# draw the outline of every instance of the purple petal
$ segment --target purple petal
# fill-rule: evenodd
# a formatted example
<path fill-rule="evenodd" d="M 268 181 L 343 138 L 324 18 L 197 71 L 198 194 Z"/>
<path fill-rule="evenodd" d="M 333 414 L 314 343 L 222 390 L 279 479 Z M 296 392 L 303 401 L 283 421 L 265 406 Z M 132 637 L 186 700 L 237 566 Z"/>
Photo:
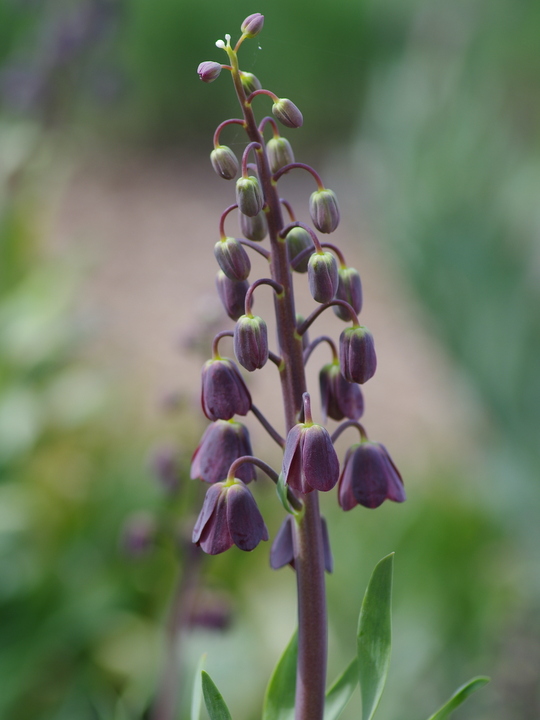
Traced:
<path fill-rule="evenodd" d="M 214 511 L 223 488 L 223 484 L 219 483 L 210 487 L 206 494 L 204 502 L 201 511 L 193 529 L 192 540 L 193 543 L 198 543 L 205 527 Z"/>
<path fill-rule="evenodd" d="M 226 551 L 232 546 L 233 542 L 229 531 L 227 519 L 227 492 L 221 492 L 219 496 L 217 505 L 211 518 L 204 528 L 198 543 L 203 551 L 211 555 L 216 555 Z M 216 487 L 215 484 L 209 491 Z"/>
<path fill-rule="evenodd" d="M 387 498 L 395 502 L 404 502 L 406 499 L 406 495 L 404 490 L 403 481 L 399 472 L 384 445 L 380 444 L 380 448 L 384 451 L 385 460 L 387 464 Z"/>
<path fill-rule="evenodd" d="M 242 483 L 238 482 L 230 487 L 227 494 L 227 520 L 230 534 L 234 543 L 242 550 L 251 551 L 258 545 L 261 540 L 268 540 L 268 531 L 255 501 L 249 489 Z"/>
<path fill-rule="evenodd" d="M 296 424 L 289 432 L 287 436 L 283 461 L 282 471 L 284 478 L 284 482 L 297 491 L 302 492 L 301 471 L 301 458 L 299 448 L 300 441 L 304 428 L 303 424 Z"/>
<path fill-rule="evenodd" d="M 310 488 L 322 491 L 329 491 L 335 486 L 339 478 L 339 461 L 328 432 L 321 425 L 313 425 L 304 431 L 302 446 L 302 474 L 306 483 Z"/>
<path fill-rule="evenodd" d="M 349 449 L 346 454 L 342 472 L 338 484 L 338 501 L 341 507 L 344 511 L 348 511 L 354 508 L 358 504 L 353 494 L 352 487 L 352 464 L 350 461 L 350 457 L 352 453 L 352 449 Z"/>
<path fill-rule="evenodd" d="M 379 507 L 387 497 L 388 479 L 387 465 L 377 444 L 365 442 L 358 446 L 351 457 L 352 467 L 352 486 L 354 496 L 359 504 L 369 508 Z"/>
<path fill-rule="evenodd" d="M 294 561 L 294 553 L 292 529 L 292 518 L 289 514 L 284 520 L 274 540 L 270 553 L 270 564 L 273 569 L 277 570 Z"/>

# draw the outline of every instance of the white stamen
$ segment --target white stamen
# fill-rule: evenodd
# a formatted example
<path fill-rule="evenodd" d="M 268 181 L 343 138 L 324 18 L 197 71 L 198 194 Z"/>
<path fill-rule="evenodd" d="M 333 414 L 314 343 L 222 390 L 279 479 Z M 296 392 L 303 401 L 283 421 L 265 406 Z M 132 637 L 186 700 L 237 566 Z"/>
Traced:
<path fill-rule="evenodd" d="M 225 48 L 225 44 L 223 40 L 219 39 L 221 40 L 216 41 L 215 45 L 217 45 L 215 46 L 221 49 L 223 49 Z"/>
<path fill-rule="evenodd" d="M 225 35 L 225 40 L 229 43 L 230 43 L 231 37 L 230 33 Z"/>

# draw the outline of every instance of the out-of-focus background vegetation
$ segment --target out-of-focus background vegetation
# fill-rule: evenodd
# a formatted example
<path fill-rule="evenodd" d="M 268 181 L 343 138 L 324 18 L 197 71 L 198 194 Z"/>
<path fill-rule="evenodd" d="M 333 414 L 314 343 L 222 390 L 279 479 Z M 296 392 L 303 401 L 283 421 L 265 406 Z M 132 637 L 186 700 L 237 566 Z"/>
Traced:
<path fill-rule="evenodd" d="M 207 159 L 216 123 L 238 113 L 227 76 L 205 87 L 194 73 L 199 61 L 222 58 L 213 43 L 255 10 L 267 15 L 263 34 L 242 49 L 242 66 L 279 95 L 292 98 L 304 112 L 305 127 L 288 134 L 300 159 L 316 164 L 342 201 L 344 221 L 336 236 L 362 273 L 366 292 L 365 319 L 378 341 L 381 369 L 366 391 L 368 433 L 388 446 L 410 491 L 407 504 L 341 514 L 333 497 L 323 498 L 337 567 L 328 581 L 332 675 L 353 656 L 357 611 L 372 565 L 386 553 L 396 550 L 394 653 L 390 681 L 379 715 L 387 720 L 426 718 L 461 682 L 478 673 L 490 674 L 494 682 L 459 712 L 462 719 L 531 720 L 540 717 L 540 483 L 540 203 L 540 96 L 540 5 L 528 0 L 407 0 L 229 3 L 164 0 L 0 0 L 0 709 L 0 717 L 39 720 L 141 719 L 177 650 L 180 719 L 188 716 L 190 680 L 202 651 L 237 720 L 257 718 L 265 680 L 294 627 L 294 579 L 291 571 L 270 572 L 265 545 L 248 556 L 235 550 L 202 563 L 179 648 L 167 649 L 166 623 L 180 572 L 196 563 L 184 540 L 204 493 L 186 478 L 190 455 L 205 425 L 197 405 L 196 370 L 208 352 L 211 328 L 230 325 L 214 304 L 211 256 L 220 209 L 230 203 L 231 186 L 214 178 Z M 283 517 L 271 490 L 261 481 L 255 491 L 273 535 Z M 253 429 L 258 453 L 277 461 L 265 437 Z M 300 199 L 312 189 L 304 179 L 283 186 Z M 173 446 L 158 451 L 161 485 L 149 459 L 163 443 Z M 231 129 L 227 142 L 238 149 L 241 137 Z M 344 718 L 358 717 L 358 697 Z M 312 358 L 313 385 L 322 353 Z M 252 390 L 272 395 L 255 377 Z M 268 412 L 279 423 L 279 407 Z"/>

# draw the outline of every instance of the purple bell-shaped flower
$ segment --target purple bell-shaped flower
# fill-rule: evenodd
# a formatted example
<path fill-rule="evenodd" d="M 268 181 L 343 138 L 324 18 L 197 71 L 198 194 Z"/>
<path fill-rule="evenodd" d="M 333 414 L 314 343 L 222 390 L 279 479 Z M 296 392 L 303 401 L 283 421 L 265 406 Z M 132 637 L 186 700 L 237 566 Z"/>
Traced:
<path fill-rule="evenodd" d="M 369 508 L 377 508 L 387 499 L 396 502 L 403 502 L 406 498 L 402 479 L 400 474 L 383 445 L 366 440 L 351 447 L 347 452 L 343 468 L 338 485 L 338 497 L 339 503 L 343 510 L 351 510 L 357 503 Z"/>

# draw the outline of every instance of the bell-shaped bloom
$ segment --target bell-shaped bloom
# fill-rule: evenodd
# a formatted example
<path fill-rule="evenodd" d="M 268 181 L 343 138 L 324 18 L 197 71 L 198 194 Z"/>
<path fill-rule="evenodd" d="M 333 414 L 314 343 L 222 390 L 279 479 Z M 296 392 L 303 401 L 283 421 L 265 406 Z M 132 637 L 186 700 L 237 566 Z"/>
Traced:
<path fill-rule="evenodd" d="M 332 190 L 324 189 L 320 189 L 311 194 L 309 204 L 309 210 L 311 218 L 315 226 L 319 231 L 327 234 L 333 232 L 338 226 L 340 219 L 340 212 L 336 196 Z"/>
<path fill-rule="evenodd" d="M 365 441 L 351 447 L 347 452 L 338 486 L 338 497 L 339 503 L 343 510 L 351 510 L 357 503 L 371 509 L 378 507 L 387 499 L 396 502 L 404 502 L 406 497 L 401 476 L 383 444 Z"/>
<path fill-rule="evenodd" d="M 368 381 L 375 373 L 377 362 L 373 338 L 370 332 L 363 326 L 348 328 L 341 333 L 339 341 L 339 355 L 341 370 L 345 379 L 352 383 L 358 383 L 362 384 Z"/>
<path fill-rule="evenodd" d="M 284 126 L 291 128 L 297 128 L 302 126 L 303 122 L 303 116 L 300 110 L 292 101 L 287 98 L 280 98 L 272 105 L 272 112 L 275 118 L 279 120 Z"/>
<path fill-rule="evenodd" d="M 311 236 L 303 227 L 294 227 L 287 233 L 286 242 L 289 261 L 293 270 L 299 273 L 307 273 L 310 254 L 308 253 L 304 255 L 308 248 L 314 249 L 314 244 Z M 302 254 L 302 259 L 297 262 L 297 258 Z"/>
<path fill-rule="evenodd" d="M 239 213 L 239 219 L 241 231 L 245 238 L 254 241 L 261 241 L 267 236 L 268 228 L 266 218 L 264 211 L 262 211 L 252 217 Z"/>
<path fill-rule="evenodd" d="M 216 279 L 216 287 L 223 306 L 227 314 L 231 319 L 236 321 L 244 314 L 245 306 L 245 298 L 250 284 L 245 280 L 240 281 L 232 280 L 225 275 L 222 270 L 219 270 Z"/>
<path fill-rule="evenodd" d="M 217 358 L 206 362 L 202 370 L 202 379 L 201 402 L 203 411 L 208 419 L 213 421 L 218 419 L 227 420 L 231 419 L 235 414 L 246 415 L 251 408 L 251 396 L 237 367 L 232 360 L 225 358 Z"/>
<path fill-rule="evenodd" d="M 357 421 L 362 415 L 364 410 L 364 402 L 362 392 L 358 384 L 347 382 L 341 372 L 338 361 L 324 365 L 319 374 L 322 412 L 325 420 L 329 417 L 338 421 L 346 418 Z"/>
<path fill-rule="evenodd" d="M 293 525 L 294 521 L 292 516 L 288 515 L 284 520 L 273 542 L 270 553 L 270 564 L 272 568 L 276 570 L 288 564 L 294 569 L 295 567 L 293 537 Z M 330 574 L 333 570 L 333 559 L 330 546 L 327 525 L 325 519 L 321 516 L 321 529 L 323 546 L 325 570 Z"/>
<path fill-rule="evenodd" d="M 251 265 L 249 257 L 243 246 L 237 239 L 230 237 L 225 237 L 218 241 L 214 247 L 214 254 L 219 265 L 224 274 L 232 280 L 240 281 L 246 280 L 249 275 L 251 269 Z"/>
<path fill-rule="evenodd" d="M 285 483 L 297 491 L 306 494 L 313 490 L 330 491 L 336 484 L 339 477 L 339 461 L 328 432 L 325 428 L 316 424 L 300 423 L 292 427 L 287 436 L 283 461 L 283 472 Z"/>
<path fill-rule="evenodd" d="M 234 544 L 242 550 L 251 551 L 258 545 L 261 540 L 268 540 L 268 531 L 252 494 L 243 482 L 236 478 L 232 481 L 219 482 L 211 486 L 207 492 L 201 511 L 193 530 L 192 541 L 201 547 L 204 552 L 213 555 L 221 553 L 227 550 Z"/>
<path fill-rule="evenodd" d="M 239 210 L 244 214 L 250 217 L 256 216 L 263 209 L 263 198 L 258 179 L 252 176 L 239 178 L 236 183 L 236 198 Z"/>
<path fill-rule="evenodd" d="M 261 368 L 266 364 L 269 355 L 267 326 L 263 319 L 257 316 L 242 315 L 238 320 L 235 327 L 233 341 L 235 354 L 238 361 L 244 368 L 250 372 Z"/>
<path fill-rule="evenodd" d="M 311 255 L 308 262 L 308 279 L 310 291 L 313 298 L 316 302 L 325 303 L 334 299 L 338 286 L 338 269 L 336 261 L 333 255 L 329 252 L 324 251 L 322 252 L 316 252 Z"/>
<path fill-rule="evenodd" d="M 351 267 L 343 267 L 338 270 L 338 285 L 335 298 L 346 302 L 351 305 L 355 313 L 359 314 L 361 310 L 363 297 L 362 294 L 362 288 L 360 276 L 357 270 Z M 341 319 L 346 322 L 352 320 L 347 309 L 341 306 L 334 306 L 333 309 L 335 314 Z"/>
<path fill-rule="evenodd" d="M 201 440 L 192 457 L 190 475 L 191 479 L 199 479 L 209 483 L 214 483 L 226 480 L 231 465 L 237 459 L 244 456 L 253 454 L 248 429 L 241 423 L 234 421 L 217 420 L 206 429 Z M 239 479 L 247 484 L 256 478 L 255 467 L 248 462 L 240 466 L 236 473 Z"/>
<path fill-rule="evenodd" d="M 272 138 L 267 142 L 266 149 L 270 167 L 272 173 L 276 173 L 280 169 L 294 162 L 294 154 L 291 146 L 288 140 L 283 137 L 280 136 Z"/>
<path fill-rule="evenodd" d="M 233 151 L 227 146 L 220 145 L 211 152 L 210 157 L 212 166 L 217 175 L 228 180 L 232 179 L 237 175 L 239 168 L 238 161 Z"/>

